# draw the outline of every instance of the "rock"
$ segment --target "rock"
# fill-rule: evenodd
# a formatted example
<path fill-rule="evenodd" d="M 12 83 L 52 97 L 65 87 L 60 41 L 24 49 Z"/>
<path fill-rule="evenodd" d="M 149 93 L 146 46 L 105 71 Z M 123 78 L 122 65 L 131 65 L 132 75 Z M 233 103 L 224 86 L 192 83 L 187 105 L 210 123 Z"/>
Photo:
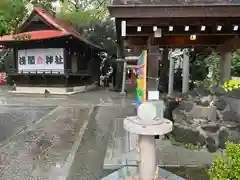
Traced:
<path fill-rule="evenodd" d="M 201 125 L 202 130 L 203 130 L 210 133 L 217 133 L 220 128 L 218 124 L 206 124 L 202 126 Z"/>
<path fill-rule="evenodd" d="M 223 128 L 225 129 L 220 130 L 218 138 L 219 143 L 218 147 L 222 149 L 226 148 L 225 147 L 225 143 L 229 138 L 228 139 L 229 135 L 229 134 L 227 130 L 228 129 Z"/>
<path fill-rule="evenodd" d="M 211 101 L 212 101 L 212 100 L 211 96 L 205 96 L 200 98 L 198 103 L 196 104 L 198 105 L 205 106 L 209 106 Z"/>
<path fill-rule="evenodd" d="M 215 145 L 215 140 L 211 137 L 207 137 L 206 140 L 206 144 Z"/>
<path fill-rule="evenodd" d="M 217 113 L 215 108 L 213 107 L 205 107 L 197 105 L 195 105 L 193 109 L 190 111 L 188 115 L 194 117 L 192 118 L 197 118 L 206 119 L 210 121 L 216 121 Z"/>
<path fill-rule="evenodd" d="M 230 141 L 237 144 L 240 144 L 240 135 L 239 124 L 237 127 L 233 128 L 227 128 L 226 130 L 228 134 L 229 135 L 224 137 L 223 135 L 226 135 L 226 133 L 221 135 L 222 140 L 224 140 L 224 138 L 228 140 L 226 141 Z"/>
<path fill-rule="evenodd" d="M 232 110 L 230 105 L 223 99 L 215 95 L 213 96 L 206 93 L 205 94 L 197 91 L 195 91 L 190 100 L 189 98 L 178 105 L 170 105 L 173 107 L 168 109 L 169 118 L 170 116 L 174 123 L 174 128 L 172 134 L 175 140 L 185 144 L 190 143 L 196 145 L 206 145 L 209 152 L 216 152 L 218 148 L 225 148 L 225 141 L 231 141 L 235 143 L 240 143 L 240 116 L 236 112 Z M 171 114 L 171 109 L 172 111 L 172 117 Z"/>
<path fill-rule="evenodd" d="M 192 124 L 196 126 L 203 125 L 209 122 L 208 121 L 207 119 L 195 118 L 193 118 L 192 122 L 194 122 Z"/>
<path fill-rule="evenodd" d="M 240 122 L 240 120 L 239 115 L 235 112 L 231 110 L 227 110 L 223 112 L 222 111 L 223 120 L 236 122 Z"/>
<path fill-rule="evenodd" d="M 217 146 L 212 144 L 207 144 L 206 146 L 209 152 L 213 153 L 217 151 Z"/>
<path fill-rule="evenodd" d="M 194 106 L 194 102 L 189 101 L 185 101 L 181 103 L 180 104 L 178 108 L 180 110 L 182 110 L 186 112 L 190 112 L 193 108 Z"/>
<path fill-rule="evenodd" d="M 164 114 L 164 118 L 168 119 L 174 122 L 173 119 L 173 113 L 172 115 L 173 110 L 177 108 L 179 106 L 179 102 L 168 100 L 165 102 L 166 109 L 165 107 Z"/>
<path fill-rule="evenodd" d="M 207 137 L 206 142 L 206 146 L 209 152 L 214 153 L 212 152 L 216 152 L 217 148 L 217 146 L 215 140 L 211 137 Z"/>
<path fill-rule="evenodd" d="M 195 89 L 190 92 L 189 91 L 189 95 L 191 95 L 193 97 L 200 97 L 207 96 L 211 93 L 209 91 L 205 89 L 199 88 L 200 89 Z"/>
<path fill-rule="evenodd" d="M 176 123 L 174 124 L 174 128 L 172 132 L 172 133 L 175 138 L 176 141 L 184 143 L 190 143 L 196 145 L 201 145 L 201 146 L 205 144 L 205 139 L 200 133 L 200 132 L 190 127 L 184 126 Z"/>
<path fill-rule="evenodd" d="M 221 111 L 225 110 L 226 106 L 227 108 L 227 103 L 224 101 L 226 100 L 220 99 L 216 101 L 213 101 L 213 105 L 215 106 L 217 110 Z"/>
<path fill-rule="evenodd" d="M 193 119 L 205 119 L 209 121 L 216 121 L 217 116 L 217 112 L 215 108 L 213 107 L 206 107 L 200 106 L 190 102 L 183 102 L 185 103 L 181 103 L 178 108 L 176 108 L 173 112 L 173 120 L 177 122 L 186 121 L 188 118 Z"/>

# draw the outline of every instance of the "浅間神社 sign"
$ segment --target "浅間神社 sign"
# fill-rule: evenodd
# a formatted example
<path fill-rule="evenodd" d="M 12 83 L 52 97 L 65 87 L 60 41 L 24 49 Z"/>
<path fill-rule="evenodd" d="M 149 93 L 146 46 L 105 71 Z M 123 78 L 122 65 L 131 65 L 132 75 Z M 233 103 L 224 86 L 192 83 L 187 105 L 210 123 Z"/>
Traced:
<path fill-rule="evenodd" d="M 64 49 L 62 48 L 50 48 L 48 49 L 32 49 L 18 50 L 18 72 L 43 72 L 48 73 L 52 72 L 63 73 L 64 71 Z"/>

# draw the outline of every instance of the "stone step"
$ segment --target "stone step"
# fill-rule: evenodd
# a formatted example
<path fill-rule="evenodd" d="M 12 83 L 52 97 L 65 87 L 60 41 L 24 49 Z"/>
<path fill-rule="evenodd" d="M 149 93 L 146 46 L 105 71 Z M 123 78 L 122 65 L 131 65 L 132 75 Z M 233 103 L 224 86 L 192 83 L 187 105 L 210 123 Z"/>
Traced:
<path fill-rule="evenodd" d="M 120 169 L 105 177 L 100 180 L 138 180 L 137 176 L 136 176 L 138 171 L 138 167 L 136 166 L 127 166 L 125 167 Z M 158 175 L 159 175 L 157 180 L 185 180 L 185 179 L 174 174 L 168 171 L 161 168 L 159 168 L 158 171 Z"/>

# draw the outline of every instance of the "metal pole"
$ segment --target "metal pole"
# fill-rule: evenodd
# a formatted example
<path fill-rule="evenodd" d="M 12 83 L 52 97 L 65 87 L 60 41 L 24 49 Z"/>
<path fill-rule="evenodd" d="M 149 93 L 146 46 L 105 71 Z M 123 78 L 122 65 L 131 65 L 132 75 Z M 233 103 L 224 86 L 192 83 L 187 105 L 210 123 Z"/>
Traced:
<path fill-rule="evenodd" d="M 140 173 L 140 180 L 152 180 L 155 174 L 157 164 L 156 161 L 156 152 L 155 137 L 150 135 L 140 135 L 139 137 L 140 155 L 140 163 L 139 167 Z"/>
<path fill-rule="evenodd" d="M 182 92 L 183 94 L 188 92 L 189 90 L 189 57 L 186 53 L 188 52 L 184 52 L 183 57 L 183 73 L 182 88 Z"/>
<path fill-rule="evenodd" d="M 127 69 L 126 71 L 127 63 L 128 62 L 124 62 L 123 71 L 122 85 L 121 94 L 124 94 L 125 96 L 125 87 L 126 77 L 126 73 Z"/>

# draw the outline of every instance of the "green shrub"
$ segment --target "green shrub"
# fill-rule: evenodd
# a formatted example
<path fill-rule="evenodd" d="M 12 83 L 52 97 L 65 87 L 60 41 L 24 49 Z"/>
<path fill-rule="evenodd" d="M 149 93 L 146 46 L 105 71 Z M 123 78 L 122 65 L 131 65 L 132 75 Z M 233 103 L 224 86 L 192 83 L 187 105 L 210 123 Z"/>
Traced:
<path fill-rule="evenodd" d="M 212 165 L 208 172 L 210 177 L 210 180 L 239 180 L 240 178 L 240 144 L 234 144 L 230 142 L 227 142 L 226 145 L 226 150 L 222 156 L 216 156 Z"/>
<path fill-rule="evenodd" d="M 192 144 L 190 143 L 186 143 L 188 144 L 184 144 L 184 147 L 191 150 L 200 150 L 203 148 L 201 146 Z"/>

